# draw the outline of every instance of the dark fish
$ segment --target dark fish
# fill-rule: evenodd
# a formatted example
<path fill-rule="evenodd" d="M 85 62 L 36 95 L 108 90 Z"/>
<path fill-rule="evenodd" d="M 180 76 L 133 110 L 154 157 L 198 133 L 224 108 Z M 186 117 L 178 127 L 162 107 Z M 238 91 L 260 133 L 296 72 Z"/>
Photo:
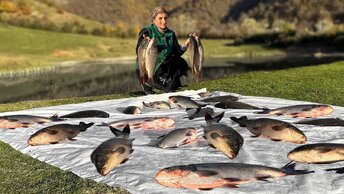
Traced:
<path fill-rule="evenodd" d="M 205 105 L 201 105 L 191 99 L 191 97 L 184 96 L 178 95 L 174 96 L 170 96 L 168 97 L 168 101 L 172 104 L 173 104 L 180 108 L 186 108 L 184 109 L 191 108 L 200 108 Z"/>
<path fill-rule="evenodd" d="M 235 96 L 229 95 L 225 95 L 223 96 L 219 96 L 211 97 L 204 99 L 203 99 L 200 101 L 207 102 L 222 102 L 233 101 L 237 101 L 239 98 Z"/>
<path fill-rule="evenodd" d="M 13 129 L 23 127 L 29 127 L 29 126 L 37 123 L 40 124 L 56 121 L 61 121 L 66 120 L 61 118 L 56 115 L 54 115 L 51 117 L 46 117 L 30 115 L 8 115 L 6 116 L 0 116 L 0 128 L 11 129 Z"/>
<path fill-rule="evenodd" d="M 155 102 L 151 102 L 147 103 L 143 102 L 143 105 L 150 108 L 159 109 L 167 110 L 171 109 L 171 107 L 169 103 L 164 101 L 153 101 Z"/>
<path fill-rule="evenodd" d="M 130 106 L 126 107 L 123 111 L 124 114 L 141 114 L 142 113 L 140 108 L 136 106 Z"/>
<path fill-rule="evenodd" d="M 201 79 L 201 75 L 204 58 L 204 51 L 203 47 L 199 38 L 194 36 L 191 33 L 189 36 L 189 41 L 188 50 L 190 54 L 190 64 L 191 70 L 198 83 Z"/>
<path fill-rule="evenodd" d="M 313 144 L 303 145 L 298 147 L 288 153 L 288 157 L 289 159 L 297 162 L 306 163 L 331 163 L 340 161 L 344 161 L 344 144 L 328 143 L 315 143 L 317 144 Z"/>
<path fill-rule="evenodd" d="M 294 126 L 289 123 L 282 121 L 268 118 L 264 118 L 254 119 L 248 120 L 246 116 L 238 118 L 234 117 L 229 118 L 236 122 L 242 127 L 246 127 L 251 133 L 255 135 L 254 137 L 262 137 L 270 139 L 276 141 L 284 141 L 296 143 L 305 143 L 307 139 L 303 132 Z"/>
<path fill-rule="evenodd" d="M 79 125 L 65 124 L 60 124 L 47 127 L 42 129 L 38 131 L 32 135 L 31 136 L 28 141 L 28 144 L 32 146 L 38 145 L 49 144 L 54 144 L 58 143 L 63 140 L 68 139 L 72 141 L 74 141 L 74 139 L 73 138 L 77 136 L 80 132 L 84 132 L 87 128 L 91 127 L 94 123 L 91 123 L 87 124 L 83 122 L 80 122 Z"/>
<path fill-rule="evenodd" d="M 295 164 L 288 165 L 280 169 L 272 167 L 240 163 L 205 163 L 201 164 L 195 164 L 176 166 L 165 168 L 159 171 L 156 175 L 156 181 L 160 184 L 168 187 L 179 188 L 186 188 L 204 190 L 209 190 L 215 188 L 222 187 L 237 188 L 237 185 L 259 180 L 265 180 L 271 178 L 277 178 L 292 175 L 300 175 L 310 173 L 313 171 L 299 170 L 295 170 Z"/>
<path fill-rule="evenodd" d="M 194 128 L 181 128 L 172 131 L 158 138 L 160 139 L 156 146 L 162 148 L 167 148 L 178 147 L 182 145 L 188 144 L 196 140 L 197 138 L 197 130 Z"/>
<path fill-rule="evenodd" d="M 344 120 L 343 120 L 339 118 L 320 118 L 316 119 L 305 119 L 294 123 L 297 124 L 303 124 L 310 125 L 327 126 L 344 126 Z"/>
<path fill-rule="evenodd" d="M 210 115 L 214 114 L 214 112 L 212 108 L 207 107 L 205 108 L 200 108 L 194 109 L 196 108 L 186 109 L 186 110 L 189 120 L 193 120 L 195 118 L 201 117 L 205 117 L 206 114 Z"/>
<path fill-rule="evenodd" d="M 91 117 L 108 118 L 110 116 L 109 114 L 103 111 L 97 110 L 85 110 L 83 111 L 79 111 L 65 115 L 64 115 L 59 118 L 86 118 Z"/>
<path fill-rule="evenodd" d="M 91 160 L 92 162 L 95 166 L 99 174 L 103 176 L 105 176 L 110 173 L 113 169 L 122 164 L 128 161 L 129 157 L 130 154 L 134 151 L 132 148 L 132 143 L 134 139 L 123 138 L 121 137 L 118 137 L 107 140 L 101 144 L 92 152 L 91 156 Z"/>
<path fill-rule="evenodd" d="M 233 159 L 238 155 L 239 151 L 242 146 L 244 142 L 244 140 L 241 135 L 232 128 L 228 126 L 221 124 L 212 124 L 204 127 L 204 136 L 203 136 L 208 142 L 209 146 L 210 146 L 220 151 L 224 154 L 231 159 Z"/>
<path fill-rule="evenodd" d="M 221 102 L 214 105 L 214 106 L 218 108 L 229 109 L 253 109 L 257 110 L 262 108 L 260 108 L 255 106 L 252 106 L 252 105 L 237 101 L 228 101 L 224 102 Z"/>
<path fill-rule="evenodd" d="M 285 107 L 273 109 L 264 109 L 260 112 L 255 112 L 258 114 L 262 114 L 279 115 L 283 115 L 290 116 L 294 118 L 299 118 L 297 117 L 306 118 L 313 118 L 327 115 L 333 112 L 333 107 L 329 106 L 329 105 L 309 104 L 303 104 L 301 105 L 287 106 Z"/>

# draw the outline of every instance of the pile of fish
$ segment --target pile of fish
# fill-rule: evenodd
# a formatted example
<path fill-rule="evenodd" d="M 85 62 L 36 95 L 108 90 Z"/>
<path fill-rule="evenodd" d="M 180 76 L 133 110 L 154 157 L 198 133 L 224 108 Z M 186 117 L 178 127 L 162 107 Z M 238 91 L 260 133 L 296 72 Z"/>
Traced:
<path fill-rule="evenodd" d="M 344 126 L 344 120 L 337 118 L 316 118 L 320 116 L 330 115 L 334 110 L 332 106 L 320 104 L 303 104 L 272 109 L 260 108 L 240 101 L 238 97 L 229 95 L 221 96 L 213 96 L 210 92 L 200 94 L 201 98 L 197 99 L 180 95 L 170 96 L 164 101 L 142 102 L 142 107 L 131 105 L 117 109 L 120 113 L 133 115 L 131 119 L 121 119 L 110 122 L 101 122 L 97 125 L 93 125 L 100 120 L 88 123 L 81 122 L 77 125 L 62 122 L 78 118 L 111 118 L 110 114 L 101 110 L 85 110 L 74 112 L 61 116 L 55 115 L 48 117 L 29 115 L 6 115 L 0 117 L 0 128 L 7 130 L 22 128 L 33 127 L 38 130 L 29 136 L 27 141 L 28 145 L 33 146 L 62 143 L 66 141 L 77 141 L 76 137 L 88 132 L 88 128 L 95 126 L 105 126 L 115 135 L 96 146 L 90 156 L 91 161 L 100 175 L 105 176 L 128 161 L 135 148 L 134 138 L 130 138 L 130 132 L 135 130 L 154 131 L 164 135 L 152 139 L 155 143 L 148 145 L 161 151 L 186 147 L 197 141 L 204 141 L 209 145 L 209 149 L 222 154 L 226 157 L 223 163 L 213 163 L 209 162 L 168 167 L 161 169 L 157 169 L 156 182 L 167 187 L 207 190 L 219 187 L 235 188 L 239 185 L 257 180 L 272 179 L 292 175 L 303 175 L 313 172 L 304 170 L 295 170 L 295 162 L 301 163 L 318 164 L 339 162 L 344 160 L 344 144 L 324 143 L 307 144 L 307 138 L 303 131 L 296 126 L 301 125 L 336 126 Z M 234 161 L 239 154 L 245 140 L 239 132 L 240 127 L 245 128 L 252 134 L 251 138 L 261 137 L 260 141 L 274 141 L 289 142 L 294 144 L 306 144 L 297 147 L 289 152 L 287 156 L 292 162 L 282 168 L 277 168 L 260 165 L 241 163 L 229 163 L 230 159 Z M 176 128 L 174 118 L 167 116 L 140 116 L 150 109 L 165 112 L 175 109 L 185 110 L 186 117 L 181 118 L 191 120 L 201 117 L 205 119 L 205 125 L 182 128 Z M 260 118 L 249 118 L 245 116 L 237 117 L 225 115 L 225 111 L 216 112 L 223 109 L 260 110 L 254 113 Z M 297 122 L 291 123 L 277 119 L 280 116 L 284 116 L 304 119 Z M 232 125 L 221 123 L 222 118 L 233 120 Z M 340 173 L 344 173 L 342 168 L 326 169 Z M 39 127 L 40 124 L 51 123 L 59 122 L 43 128 Z"/>

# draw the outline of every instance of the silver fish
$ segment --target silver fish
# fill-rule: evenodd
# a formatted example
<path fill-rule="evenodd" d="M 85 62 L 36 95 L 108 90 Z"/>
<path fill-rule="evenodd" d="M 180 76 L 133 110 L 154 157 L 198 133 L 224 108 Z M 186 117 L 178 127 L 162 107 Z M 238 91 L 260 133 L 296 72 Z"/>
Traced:
<path fill-rule="evenodd" d="M 137 56 L 138 56 L 137 60 L 139 68 L 140 76 L 140 83 L 142 86 L 145 82 L 146 81 L 145 78 L 147 76 L 146 67 L 145 62 L 146 64 L 146 53 L 149 42 L 149 40 L 145 38 L 140 42 L 139 48 L 138 46 Z"/>
<path fill-rule="evenodd" d="M 244 142 L 244 140 L 241 135 L 232 128 L 228 126 L 221 124 L 212 124 L 204 127 L 204 136 L 202 137 L 208 141 L 209 145 L 210 146 L 220 151 L 225 154 L 225 155 L 231 159 L 233 159 L 238 155 L 239 151 L 242 146 Z"/>
<path fill-rule="evenodd" d="M 306 118 L 313 118 L 327 115 L 333 112 L 333 107 L 328 105 L 314 104 L 303 104 L 301 105 L 297 105 L 289 106 L 273 109 L 264 109 L 260 112 L 255 112 L 258 114 L 282 115 L 290 116 L 294 118 L 299 118 L 297 117 Z"/>
<path fill-rule="evenodd" d="M 91 127 L 94 123 L 91 123 L 87 124 L 83 122 L 80 122 L 79 125 L 65 124 L 60 124 L 47 127 L 44 128 L 38 131 L 32 135 L 31 136 L 28 141 L 28 144 L 32 146 L 38 145 L 49 144 L 54 144 L 58 143 L 63 140 L 68 139 L 74 141 L 74 139 L 73 138 L 77 136 L 80 132 L 84 132 L 87 128 Z"/>
<path fill-rule="evenodd" d="M 142 112 L 140 108 L 136 106 L 130 106 L 126 107 L 123 111 L 124 114 L 141 114 Z"/>
<path fill-rule="evenodd" d="M 153 38 L 151 39 L 150 40 L 146 50 L 145 61 L 145 67 L 147 75 L 148 80 L 147 81 L 148 84 L 152 85 L 153 83 L 153 75 L 155 71 L 156 63 L 157 59 L 158 51 L 155 39 Z"/>
<path fill-rule="evenodd" d="M 293 123 L 296 124 L 303 124 L 310 125 L 327 126 L 344 126 L 344 120 L 343 120 L 339 118 L 317 118 L 315 119 L 307 119 L 301 120 L 297 122 Z"/>
<path fill-rule="evenodd" d="M 269 178 L 277 178 L 292 175 L 301 175 L 303 174 L 312 173 L 312 171 L 299 170 L 295 170 L 295 164 L 291 164 L 280 169 L 261 165 L 257 165 L 240 163 L 205 163 L 201 164 L 195 164 L 176 166 L 165 168 L 159 171 L 156 175 L 156 181 L 160 184 L 164 186 L 176 188 L 186 188 L 204 190 L 209 190 L 215 188 L 222 187 L 237 188 L 237 185 L 259 180 L 265 180 Z"/>
<path fill-rule="evenodd" d="M 157 109 L 161 109 L 166 110 L 171 109 L 171 107 L 169 103 L 164 101 L 153 101 L 155 102 L 151 102 L 147 103 L 143 102 L 143 105 L 147 107 Z"/>
<path fill-rule="evenodd" d="M 109 114 L 103 111 L 97 110 L 83 110 L 85 111 L 80 111 L 72 113 L 65 115 L 64 115 L 58 118 L 87 118 L 91 117 L 108 118 L 110 116 Z"/>
<path fill-rule="evenodd" d="M 344 144 L 328 143 L 318 143 L 314 144 L 309 144 L 300 146 L 296 148 L 288 153 L 288 157 L 289 159 L 297 162 L 306 163 L 331 163 L 340 161 L 344 161 Z"/>
<path fill-rule="evenodd" d="M 234 117 L 229 118 L 236 122 L 242 127 L 246 127 L 251 133 L 255 135 L 254 137 L 262 137 L 270 139 L 276 141 L 284 141 L 296 143 L 304 143 L 308 140 L 307 139 L 303 132 L 291 124 L 283 121 L 268 118 L 264 118 L 254 119 L 248 120 L 246 116 L 238 118 Z"/>
<path fill-rule="evenodd" d="M 163 148 L 167 148 L 178 147 L 192 142 L 196 140 L 197 138 L 197 130 L 194 128 L 181 128 L 172 131 L 158 138 L 161 138 L 156 145 L 158 147 Z"/>
<path fill-rule="evenodd" d="M 178 95 L 174 96 L 170 96 L 168 97 L 168 101 L 172 104 L 173 104 L 180 108 L 186 108 L 184 109 L 191 108 L 195 108 L 197 109 L 202 107 L 204 105 L 201 105 L 191 99 L 191 97 L 184 96 Z"/>
<path fill-rule="evenodd" d="M 13 129 L 23 127 L 29 127 L 29 126 L 37 123 L 40 124 L 56 121 L 62 121 L 66 119 L 59 118 L 57 115 L 55 115 L 51 117 L 46 117 L 30 115 L 8 115 L 6 116 L 0 116 L 0 128 L 9 129 Z"/>
<path fill-rule="evenodd" d="M 190 64 L 192 72 L 198 83 L 201 79 L 201 75 L 204 58 L 204 50 L 200 40 L 198 37 L 194 37 L 194 36 L 190 34 L 189 37 L 189 43 L 188 48 L 190 55 Z"/>

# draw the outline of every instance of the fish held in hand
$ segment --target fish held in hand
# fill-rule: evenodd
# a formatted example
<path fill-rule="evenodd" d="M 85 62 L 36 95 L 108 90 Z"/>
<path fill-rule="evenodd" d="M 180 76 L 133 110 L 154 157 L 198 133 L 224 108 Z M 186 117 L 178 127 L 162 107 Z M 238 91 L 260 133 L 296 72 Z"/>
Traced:
<path fill-rule="evenodd" d="M 8 115 L 6 116 L 0 116 L 0 128 L 9 129 L 13 129 L 23 127 L 25 128 L 30 126 L 34 124 L 41 124 L 56 121 L 61 121 L 66 120 L 61 118 L 56 115 L 54 115 L 51 117 L 46 117 L 30 115 Z"/>
<path fill-rule="evenodd" d="M 146 69 L 146 64 L 145 66 L 146 60 L 146 53 L 149 42 L 150 41 L 146 38 L 144 38 L 140 43 L 140 44 L 137 51 L 137 62 L 139 67 L 140 79 L 140 83 L 142 86 L 145 82 L 145 78 L 147 74 Z"/>
<path fill-rule="evenodd" d="M 301 105 L 297 105 L 289 106 L 273 109 L 268 109 L 266 108 L 259 112 L 256 112 L 256 114 L 262 114 L 279 115 L 277 116 L 284 115 L 289 116 L 295 118 L 313 118 L 330 114 L 333 112 L 333 107 L 328 105 L 314 104 L 303 104 Z"/>
<path fill-rule="evenodd" d="M 190 64 L 191 70 L 198 83 L 201 79 L 201 75 L 204 58 L 204 50 L 201 42 L 199 38 L 194 36 L 191 33 L 189 36 L 189 41 L 188 50 L 190 54 Z"/>
<path fill-rule="evenodd" d="M 277 168 L 260 165 L 247 164 L 241 163 L 204 163 L 202 164 L 195 164 L 176 166 L 165 168 L 159 171 L 156 175 L 156 181 L 160 184 L 164 186 L 176 188 L 186 188 L 202 190 L 208 190 L 220 187 L 237 188 L 237 186 L 248 182 L 264 180 L 271 178 L 278 178 L 291 175 L 300 175 L 310 173 L 313 171 L 295 170 L 295 164 L 291 164 L 282 168 Z"/>
<path fill-rule="evenodd" d="M 155 40 L 153 37 L 149 42 L 146 50 L 145 61 L 145 66 L 147 77 L 147 83 L 150 85 L 154 84 L 153 77 L 155 71 L 157 59 L 158 53 L 157 45 Z"/>
<path fill-rule="evenodd" d="M 188 144 L 196 140 L 198 136 L 197 130 L 194 128 L 181 128 L 172 131 L 158 138 L 161 138 L 156 145 L 157 147 L 164 148 L 168 148 L 179 147 L 183 145 Z"/>
<path fill-rule="evenodd" d="M 146 103 L 144 101 L 142 102 L 144 106 L 151 108 L 162 110 L 167 110 L 171 109 L 171 107 L 169 103 L 164 101 L 157 101 Z"/>
<path fill-rule="evenodd" d="M 95 117 L 104 118 L 108 118 L 110 115 L 107 113 L 103 111 L 99 110 L 85 110 L 83 111 L 79 111 L 65 115 L 64 115 L 59 118 L 88 118 Z"/>
<path fill-rule="evenodd" d="M 65 124 L 60 124 L 47 127 L 40 130 L 33 134 L 28 140 L 28 144 L 32 146 L 38 145 L 51 144 L 55 144 L 60 142 L 60 141 L 68 139 L 69 140 L 74 141 L 74 139 L 73 138 L 77 136 L 80 132 L 84 132 L 87 128 L 91 127 L 94 123 L 89 123 L 87 124 L 83 122 L 80 122 L 79 125 Z"/>
<path fill-rule="evenodd" d="M 296 127 L 289 123 L 283 121 L 267 118 L 252 119 L 248 120 L 246 116 L 245 116 L 238 118 L 234 117 L 230 117 L 231 120 L 238 123 L 240 127 L 246 127 L 253 135 L 254 133 L 254 137 L 261 137 L 270 139 L 276 141 L 285 141 L 295 143 L 304 143 L 308 140 L 307 139 L 303 132 Z"/>
<path fill-rule="evenodd" d="M 130 154 L 134 151 L 132 148 L 133 143 L 131 143 L 135 140 L 123 137 L 118 137 L 107 140 L 99 145 L 92 153 L 90 157 L 92 162 L 95 166 L 97 170 L 97 171 L 100 175 L 105 176 L 109 174 L 112 170 L 121 164 L 123 164 L 128 161 L 129 157 Z M 122 131 L 124 132 L 122 133 L 128 133 L 126 132 Z M 125 128 L 128 129 L 128 126 Z M 129 130 L 130 132 L 130 127 Z"/>
<path fill-rule="evenodd" d="M 328 143 L 317 143 L 315 144 L 309 144 L 300 146 L 296 148 L 288 153 L 288 157 L 290 160 L 302 163 L 332 163 L 340 161 L 344 161 L 344 144 Z"/>
<path fill-rule="evenodd" d="M 244 142 L 244 140 L 240 134 L 232 128 L 228 126 L 221 124 L 212 124 L 204 127 L 204 139 L 206 139 L 209 145 L 210 146 L 220 151 L 228 157 L 228 158 L 233 159 L 238 155 L 239 151 L 242 146 Z"/>

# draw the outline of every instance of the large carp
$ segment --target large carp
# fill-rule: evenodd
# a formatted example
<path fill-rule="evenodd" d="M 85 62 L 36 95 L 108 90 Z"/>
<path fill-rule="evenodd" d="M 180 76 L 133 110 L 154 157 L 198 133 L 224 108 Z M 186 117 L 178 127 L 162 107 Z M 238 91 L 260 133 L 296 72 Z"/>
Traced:
<path fill-rule="evenodd" d="M 194 36 L 195 35 L 191 34 L 189 36 L 189 43 L 188 48 L 190 55 L 190 66 L 193 74 L 196 79 L 196 80 L 198 83 L 201 79 L 201 75 L 204 58 L 204 51 L 203 47 L 199 38 Z"/>
<path fill-rule="evenodd" d="M 55 115 L 51 117 L 46 117 L 30 115 L 9 115 L 5 116 L 0 116 L 0 128 L 9 129 L 13 129 L 23 127 L 25 128 L 37 123 L 40 124 L 56 121 L 61 121 L 66 120 L 60 118 L 56 115 Z"/>
<path fill-rule="evenodd" d="M 135 139 L 129 139 L 130 128 L 129 125 L 126 125 L 122 132 L 114 128 L 110 128 L 112 132 L 116 135 L 116 138 L 109 139 L 100 144 L 92 153 L 90 157 L 92 162 L 95 166 L 99 174 L 105 176 L 111 172 L 115 168 L 121 164 L 125 163 L 129 159 L 129 155 L 134 151 L 132 148 L 132 143 Z"/>
<path fill-rule="evenodd" d="M 140 79 L 140 83 L 142 86 L 145 82 L 145 78 L 147 74 L 146 69 L 146 64 L 145 66 L 146 60 L 146 53 L 149 42 L 150 41 L 146 38 L 144 38 L 140 43 L 137 52 L 137 62 L 139 67 Z"/>
<path fill-rule="evenodd" d="M 75 112 L 65 115 L 64 115 L 59 118 L 88 118 L 92 117 L 107 118 L 110 116 L 109 114 L 103 111 L 99 110 L 82 110 L 84 111 L 79 111 Z"/>
<path fill-rule="evenodd" d="M 284 141 L 296 143 L 305 143 L 307 139 L 303 132 L 296 127 L 289 123 L 282 121 L 274 119 L 266 118 L 252 119 L 248 120 L 246 116 L 244 116 L 239 118 L 233 117 L 229 118 L 236 122 L 242 127 L 246 127 L 251 133 L 255 135 L 254 137 L 261 137 L 270 139 L 276 141 Z"/>
<path fill-rule="evenodd" d="M 32 146 L 39 145 L 50 144 L 54 144 L 58 143 L 63 140 L 67 139 L 73 141 L 75 140 L 73 138 L 77 136 L 80 132 L 84 132 L 87 128 L 91 127 L 94 123 L 89 123 L 87 124 L 83 122 L 80 122 L 79 125 L 67 124 L 59 124 L 43 128 L 32 135 L 31 136 L 28 141 L 28 144 Z"/>
<path fill-rule="evenodd" d="M 209 190 L 214 188 L 223 187 L 236 188 L 238 185 L 258 180 L 265 180 L 271 178 L 277 178 L 292 175 L 300 175 L 310 173 L 312 171 L 299 170 L 295 170 L 295 164 L 291 164 L 280 169 L 261 165 L 257 165 L 240 163 L 204 163 L 202 164 L 195 164 L 176 166 L 165 168 L 159 171 L 156 175 L 156 181 L 160 184 L 168 187 L 179 188 L 186 188 L 204 190 Z"/>
<path fill-rule="evenodd" d="M 333 107 L 328 105 L 316 104 L 303 104 L 301 105 L 297 105 L 289 106 L 273 109 L 263 109 L 263 111 L 257 112 L 255 113 L 260 114 L 280 115 L 284 115 L 296 118 L 300 117 L 301 118 L 313 118 L 327 115 L 333 112 Z"/>
<path fill-rule="evenodd" d="M 153 78 L 154 73 L 155 71 L 157 59 L 158 51 L 155 39 L 153 37 L 149 42 L 146 50 L 145 61 L 145 66 L 147 77 L 147 83 L 151 85 L 154 83 Z"/>

